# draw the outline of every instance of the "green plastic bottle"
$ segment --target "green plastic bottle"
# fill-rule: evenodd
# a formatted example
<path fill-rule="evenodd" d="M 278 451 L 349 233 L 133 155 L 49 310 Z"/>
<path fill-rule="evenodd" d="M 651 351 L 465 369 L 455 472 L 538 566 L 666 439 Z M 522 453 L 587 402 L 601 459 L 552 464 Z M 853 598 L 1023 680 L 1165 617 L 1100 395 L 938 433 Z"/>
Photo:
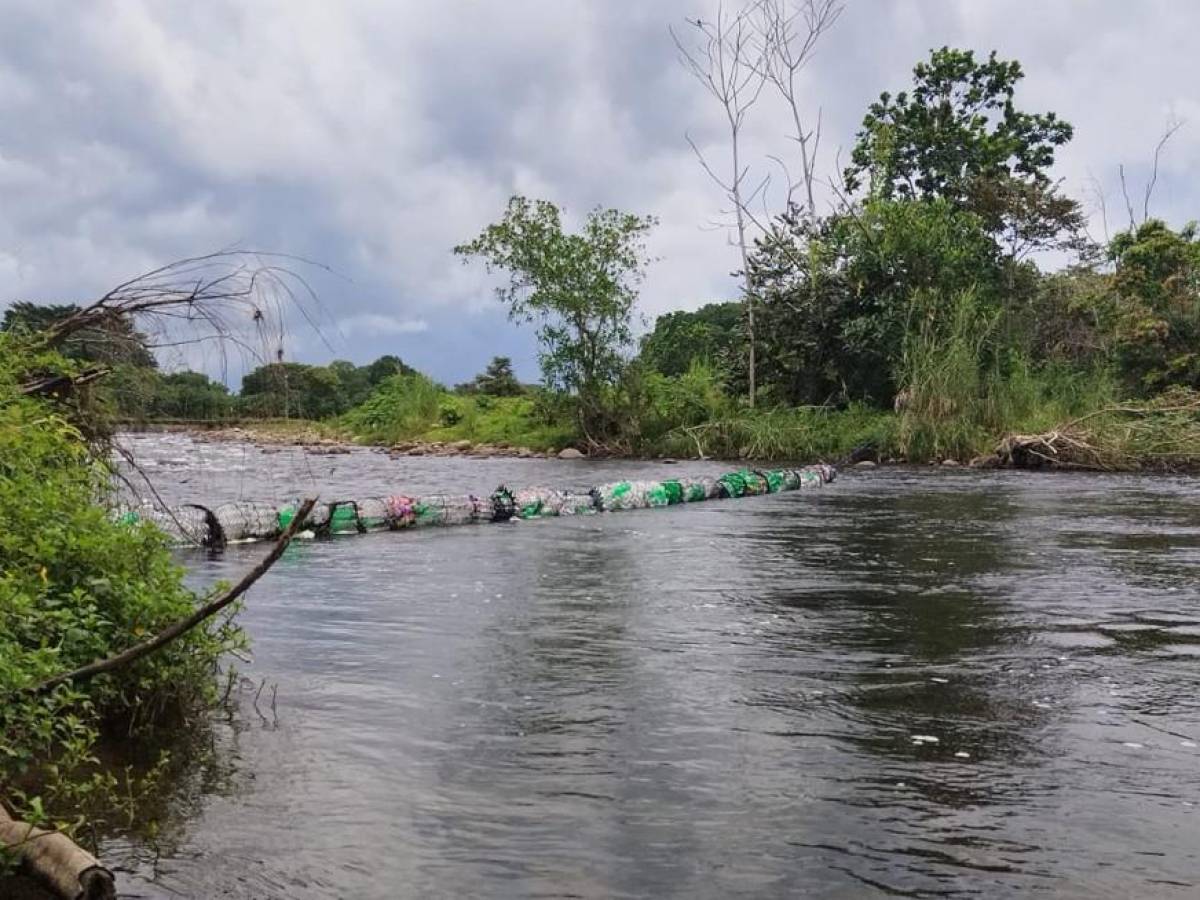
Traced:
<path fill-rule="evenodd" d="M 357 533 L 358 529 L 357 512 L 351 504 L 343 504 L 334 507 L 331 514 L 330 523 L 330 532 L 336 534 Z"/>

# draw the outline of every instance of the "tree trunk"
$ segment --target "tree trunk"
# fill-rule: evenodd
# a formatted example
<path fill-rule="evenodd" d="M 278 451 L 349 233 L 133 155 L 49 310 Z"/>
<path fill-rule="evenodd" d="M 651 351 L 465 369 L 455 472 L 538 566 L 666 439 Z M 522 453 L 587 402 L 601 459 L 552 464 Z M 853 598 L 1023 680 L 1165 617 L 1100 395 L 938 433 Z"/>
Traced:
<path fill-rule="evenodd" d="M 16 854 L 26 871 L 64 900 L 116 900 L 113 874 L 94 857 L 61 833 L 46 831 L 15 820 L 0 805 L 0 846 Z"/>

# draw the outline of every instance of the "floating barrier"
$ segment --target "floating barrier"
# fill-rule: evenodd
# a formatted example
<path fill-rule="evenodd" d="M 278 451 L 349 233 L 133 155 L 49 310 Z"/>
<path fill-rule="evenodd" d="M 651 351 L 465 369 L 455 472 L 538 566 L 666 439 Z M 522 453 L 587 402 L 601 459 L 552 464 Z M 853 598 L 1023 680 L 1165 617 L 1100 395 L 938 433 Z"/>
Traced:
<path fill-rule="evenodd" d="M 400 494 L 315 504 L 302 526 L 316 537 L 433 526 L 453 526 L 654 508 L 726 498 L 739 498 L 819 486 L 835 480 L 836 469 L 823 464 L 794 469 L 753 470 L 745 468 L 716 477 L 687 477 L 659 481 L 625 480 L 600 485 L 585 493 L 536 486 L 514 490 L 502 485 L 486 499 L 470 495 L 436 494 L 416 497 Z M 118 513 L 120 522 L 152 521 L 176 542 L 217 548 L 233 543 L 274 539 L 291 524 L 300 503 L 280 505 L 240 500 L 210 508 L 195 503 L 164 509 L 129 508 Z"/>

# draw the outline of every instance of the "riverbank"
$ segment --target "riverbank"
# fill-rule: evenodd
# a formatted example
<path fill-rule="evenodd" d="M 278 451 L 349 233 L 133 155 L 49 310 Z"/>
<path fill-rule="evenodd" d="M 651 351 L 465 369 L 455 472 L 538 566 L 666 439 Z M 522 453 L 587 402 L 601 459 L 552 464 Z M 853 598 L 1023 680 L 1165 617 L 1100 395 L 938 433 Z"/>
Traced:
<path fill-rule="evenodd" d="M 712 459 L 801 462 L 935 464 L 981 468 L 1059 469 L 1124 472 L 1200 472 L 1200 393 L 1177 391 L 1152 400 L 1099 407 L 1068 416 L 1052 411 L 995 417 L 1001 424 L 987 424 L 950 411 L 934 416 L 875 410 L 863 407 L 771 409 L 673 428 L 653 437 L 640 436 L 604 447 L 588 447 L 562 426 L 547 425 L 530 416 L 506 416 L 501 440 L 479 439 L 499 429 L 483 429 L 478 421 L 419 428 L 355 429 L 343 421 L 265 420 L 235 424 L 161 423 L 143 428 L 185 431 L 201 441 L 247 442 L 269 450 L 292 446 L 317 454 L 342 454 L 358 447 L 370 447 L 393 456 L 549 458 L 593 456 L 638 459 Z"/>

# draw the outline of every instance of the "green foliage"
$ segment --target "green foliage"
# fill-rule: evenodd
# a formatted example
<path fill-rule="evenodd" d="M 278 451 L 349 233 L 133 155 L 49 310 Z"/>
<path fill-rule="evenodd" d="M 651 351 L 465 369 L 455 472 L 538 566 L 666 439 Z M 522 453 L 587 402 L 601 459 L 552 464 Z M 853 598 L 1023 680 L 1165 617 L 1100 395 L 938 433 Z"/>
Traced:
<path fill-rule="evenodd" d="M 224 384 L 212 380 L 203 373 L 185 371 L 163 374 L 151 369 L 129 366 L 117 366 L 103 384 L 104 395 L 112 400 L 114 413 L 122 419 L 142 422 L 165 419 L 179 419 L 191 421 L 219 421 L 234 416 L 237 403 Z"/>
<path fill-rule="evenodd" d="M 871 447 L 882 456 L 890 456 L 894 450 L 895 416 L 858 404 L 852 404 L 843 409 L 811 408 L 736 409 L 725 417 L 670 431 L 645 451 L 674 456 L 692 456 L 700 454 L 713 458 L 794 461 L 841 460 L 857 448 Z"/>
<path fill-rule="evenodd" d="M 394 375 L 407 375 L 416 374 L 416 370 L 406 364 L 397 356 L 390 354 L 385 354 L 365 367 L 368 382 L 372 387 L 376 387 L 388 378 Z"/>
<path fill-rule="evenodd" d="M 936 291 L 947 297 L 970 290 L 986 305 L 999 304 L 1002 271 L 996 247 L 976 216 L 940 199 L 912 201 L 871 200 L 863 207 L 815 221 L 792 213 L 781 218 L 772 233 L 756 242 L 750 270 L 760 304 L 762 379 L 780 402 L 810 404 L 862 400 L 882 407 L 890 405 L 897 388 L 895 374 L 903 354 L 905 338 L 913 312 L 912 300 L 921 291 Z"/>
<path fill-rule="evenodd" d="M 498 397 L 485 394 L 473 395 L 451 394 L 422 374 L 389 378 L 367 401 L 342 417 L 339 424 L 362 441 L 390 444 L 411 440 L 451 442 L 465 440 L 483 444 L 524 446 L 534 450 L 566 446 L 575 436 L 575 428 L 562 422 L 562 413 L 540 394 Z"/>
<path fill-rule="evenodd" d="M 93 450 L 69 416 L 72 411 L 46 400 L 19 396 L 17 386 L 31 369 L 72 371 L 72 363 L 43 354 L 38 358 L 20 335 L 0 334 L 0 508 L 6 525 L 0 531 L 0 745 L 0 793 L 16 788 L 41 792 L 49 816 L 68 820 L 79 811 L 86 797 L 112 785 L 93 773 L 96 743 L 104 728 L 119 727 L 123 734 L 142 734 L 211 702 L 215 696 L 214 671 L 223 651 L 242 645 L 243 637 L 228 617 L 201 626 L 138 663 L 75 688 L 62 687 L 45 698 L 24 692 L 44 679 L 120 651 L 194 609 L 195 597 L 184 587 L 182 570 L 174 563 L 164 536 L 149 524 L 123 525 L 114 521 L 106 507 L 110 489 L 105 453 Z"/>
<path fill-rule="evenodd" d="M 913 297 L 910 325 L 905 336 L 904 353 L 898 368 L 898 380 L 903 387 L 897 449 L 904 458 L 916 461 L 969 457 L 978 453 L 989 437 L 979 413 L 986 407 L 985 383 L 989 374 L 985 361 L 993 356 L 989 345 L 997 326 L 998 312 L 981 307 L 972 291 L 964 291 L 948 299 L 934 292 L 922 292 Z"/>
<path fill-rule="evenodd" d="M 625 441 L 633 449 L 654 448 L 668 435 L 674 431 L 725 418 L 735 412 L 736 405 L 727 394 L 720 371 L 701 359 L 695 359 L 681 375 L 665 375 L 643 364 L 631 366 L 623 380 L 621 394 Z"/>
<path fill-rule="evenodd" d="M 241 394 L 243 411 L 252 416 L 318 419 L 335 416 L 349 408 L 343 385 L 337 372 L 330 368 L 290 362 L 268 364 L 255 369 L 243 378 Z"/>
<path fill-rule="evenodd" d="M 1073 137 L 1073 127 L 1052 113 L 1032 114 L 1018 111 L 1013 103 L 1016 83 L 1024 76 L 1019 62 L 998 60 L 994 51 L 981 63 L 972 52 L 943 47 L 913 69 L 914 87 L 893 96 L 886 92 L 868 108 L 845 176 L 848 187 L 854 191 L 867 177 L 872 194 L 884 198 L 945 198 L 963 206 L 971 206 L 973 181 L 1013 178 L 1047 182 L 1046 170 L 1053 164 L 1055 149 Z"/>
<path fill-rule="evenodd" d="M 440 418 L 442 401 L 447 394 L 428 377 L 420 374 L 390 376 L 362 405 L 351 410 L 342 417 L 341 423 L 353 433 L 370 441 L 389 443 L 416 437 L 434 426 Z"/>
<path fill-rule="evenodd" d="M 498 298 L 507 305 L 512 320 L 538 323 L 541 366 L 546 386 L 577 396 L 580 422 L 584 427 L 604 431 L 609 427 L 602 397 L 621 375 L 624 349 L 631 343 L 631 311 L 648 261 L 643 241 L 656 219 L 628 214 L 611 209 L 596 209 L 589 214 L 580 233 L 564 231 L 560 210 L 549 201 L 512 197 L 501 221 L 486 227 L 478 237 L 455 248 L 455 253 L 465 258 L 482 257 L 489 270 L 508 273 L 509 283 L 496 288 Z"/>
<path fill-rule="evenodd" d="M 1141 394 L 1153 393 L 1174 385 L 1200 389 L 1200 242 L 1194 222 L 1176 233 L 1163 222 L 1151 219 L 1135 229 L 1115 236 L 1108 250 L 1117 268 L 1112 282 L 1120 303 L 1115 338 L 1115 349 L 1120 370 L 1131 390 Z"/>
<path fill-rule="evenodd" d="M 570 418 L 570 411 L 555 411 L 555 404 L 545 402 L 543 392 L 514 397 L 466 396 L 447 395 L 457 406 L 457 419 L 452 423 L 444 422 L 420 435 L 423 440 L 449 442 L 466 440 L 476 444 L 513 446 L 541 450 L 561 448 L 577 441 L 577 430 Z"/>
<path fill-rule="evenodd" d="M 517 379 L 513 371 L 512 361 L 509 357 L 497 356 L 491 360 L 483 373 L 479 374 L 470 382 L 459 387 L 460 392 L 475 393 L 494 397 L 517 396 L 524 393 L 525 389 Z"/>
<path fill-rule="evenodd" d="M 112 365 L 120 364 L 148 368 L 155 368 L 157 363 L 145 335 L 137 331 L 132 322 L 125 318 L 114 318 L 108 320 L 103 328 L 87 328 L 76 331 L 54 348 L 68 358 L 88 362 Z M 30 336 L 41 335 L 59 322 L 80 311 L 77 304 L 37 304 L 26 301 L 16 301 L 6 309 L 0 325 L 0 331 L 10 331 Z"/>
<path fill-rule="evenodd" d="M 1071 139 L 1074 128 L 1053 113 L 1033 114 L 1019 111 L 1014 104 L 1015 85 L 1024 75 L 1018 62 L 999 60 L 993 51 L 985 61 L 976 61 L 973 52 L 943 47 L 914 68 L 913 88 L 894 95 L 886 92 L 868 108 L 844 180 L 851 191 L 866 184 L 872 197 L 888 199 L 942 198 L 979 216 L 985 227 L 1015 260 L 1033 251 L 1052 249 L 1080 250 L 1084 245 L 1084 218 L 1076 201 L 1058 194 L 1047 173 L 1054 161 L 1055 149 Z"/>
<path fill-rule="evenodd" d="M 1111 275 L 1087 266 L 1074 266 L 1063 271 L 1040 276 L 1027 306 L 1019 312 L 1024 334 L 1020 339 L 1034 358 L 1054 363 L 1091 369 L 1107 365 L 1110 359 L 1119 303 Z"/>
<path fill-rule="evenodd" d="M 700 361 L 726 374 L 728 381 L 743 381 L 745 333 L 743 328 L 744 306 L 739 302 L 709 303 L 694 311 L 677 311 L 664 314 L 656 319 L 653 331 L 642 339 L 639 358 L 653 370 L 667 376 L 679 376 L 687 372 L 694 362 Z M 737 391 L 739 387 L 731 385 L 731 390 Z"/>

